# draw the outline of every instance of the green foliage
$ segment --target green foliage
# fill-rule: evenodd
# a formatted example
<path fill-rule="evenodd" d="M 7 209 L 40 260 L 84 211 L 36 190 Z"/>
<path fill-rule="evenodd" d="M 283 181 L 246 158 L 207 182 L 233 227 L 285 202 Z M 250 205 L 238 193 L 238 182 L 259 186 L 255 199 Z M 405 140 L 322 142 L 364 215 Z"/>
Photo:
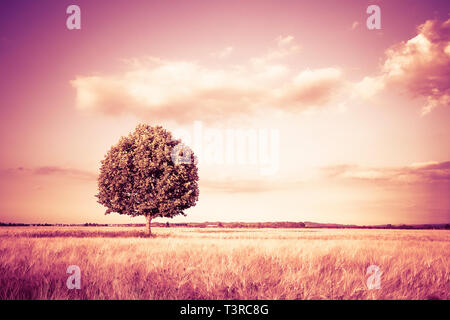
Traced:
<path fill-rule="evenodd" d="M 148 218 L 165 217 L 172 217 L 179 214 L 185 215 L 183 210 L 195 205 L 199 195 L 198 182 L 198 172 L 193 152 L 185 146 L 180 152 L 181 156 L 184 150 L 190 157 L 189 163 L 172 160 L 172 150 L 182 141 L 173 139 L 171 134 L 160 126 L 154 127 L 143 124 L 139 124 L 134 131 L 126 137 L 122 137 L 119 142 L 110 149 L 102 162 L 98 183 L 99 191 L 98 196 L 98 202 L 106 207 L 106 214 L 114 212 L 134 216 L 144 215 Z"/>

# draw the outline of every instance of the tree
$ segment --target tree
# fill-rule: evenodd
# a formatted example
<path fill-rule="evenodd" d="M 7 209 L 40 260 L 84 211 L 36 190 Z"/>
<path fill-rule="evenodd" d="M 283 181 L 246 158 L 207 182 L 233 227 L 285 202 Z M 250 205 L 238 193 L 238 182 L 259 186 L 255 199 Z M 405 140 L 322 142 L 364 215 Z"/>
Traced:
<path fill-rule="evenodd" d="M 146 226 L 149 236 L 151 233 L 151 219 L 158 217 L 173 217 L 179 214 L 185 215 L 184 210 L 195 205 L 199 195 L 198 182 L 198 172 L 196 160 L 192 151 L 179 140 L 174 140 L 171 134 L 160 126 L 152 127 L 141 123 L 135 130 L 126 137 L 121 137 L 120 141 L 109 150 L 101 163 L 100 174 L 98 178 L 99 193 L 96 195 L 98 202 L 107 208 L 105 215 L 113 212 L 133 216 L 145 216 L 147 222 Z"/>

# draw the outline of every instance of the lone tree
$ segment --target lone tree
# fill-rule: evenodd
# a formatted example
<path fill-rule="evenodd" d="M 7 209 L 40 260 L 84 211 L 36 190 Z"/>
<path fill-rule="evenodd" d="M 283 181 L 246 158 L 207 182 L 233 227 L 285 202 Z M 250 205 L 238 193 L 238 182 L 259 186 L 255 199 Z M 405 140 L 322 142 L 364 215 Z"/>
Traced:
<path fill-rule="evenodd" d="M 151 236 L 151 219 L 158 217 L 173 217 L 179 214 L 185 215 L 184 210 L 195 205 L 199 195 L 197 166 L 194 155 L 188 147 L 182 144 L 180 140 L 174 140 L 171 134 L 160 126 L 152 127 L 141 123 L 135 130 L 126 137 L 121 137 L 120 141 L 109 150 L 101 163 L 100 174 L 98 178 L 99 193 L 96 195 L 98 202 L 106 207 L 106 214 L 115 212 L 132 216 L 146 216 L 146 228 Z"/>

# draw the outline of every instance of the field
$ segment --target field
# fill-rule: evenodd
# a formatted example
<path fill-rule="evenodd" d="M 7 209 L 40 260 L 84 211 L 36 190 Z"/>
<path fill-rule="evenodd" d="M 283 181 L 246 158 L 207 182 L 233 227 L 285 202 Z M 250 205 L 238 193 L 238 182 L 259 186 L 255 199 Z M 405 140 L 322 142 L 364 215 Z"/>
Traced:
<path fill-rule="evenodd" d="M 378 230 L 348 229 L 231 229 L 209 228 L 153 228 L 154 237 L 148 239 L 140 228 L 110 227 L 2 227 L 0 231 L 0 299 L 446 299 L 450 299 L 450 230 Z M 70 275 L 66 272 L 68 265 L 78 265 L 81 271 L 81 289 L 68 289 L 65 282 Z M 374 264 L 381 269 L 380 288 L 368 290 L 366 268 Z"/>

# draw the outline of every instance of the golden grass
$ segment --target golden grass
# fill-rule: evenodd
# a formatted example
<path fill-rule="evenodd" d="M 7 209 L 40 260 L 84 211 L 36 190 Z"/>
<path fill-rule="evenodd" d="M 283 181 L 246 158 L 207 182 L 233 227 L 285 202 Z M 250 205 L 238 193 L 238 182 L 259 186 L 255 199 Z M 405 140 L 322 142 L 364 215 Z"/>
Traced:
<path fill-rule="evenodd" d="M 236 229 L 152 228 L 157 237 L 147 238 L 140 228 L 86 227 L 0 227 L 0 299 L 429 299 L 436 298 L 449 300 L 450 294 L 449 258 L 450 254 L 450 232 L 445 230 L 273 229 Z M 67 275 L 66 270 L 69 265 L 80 266 L 82 289 L 69 290 L 66 286 Z M 381 289 L 368 290 L 366 269 L 370 264 L 381 267 Z"/>

